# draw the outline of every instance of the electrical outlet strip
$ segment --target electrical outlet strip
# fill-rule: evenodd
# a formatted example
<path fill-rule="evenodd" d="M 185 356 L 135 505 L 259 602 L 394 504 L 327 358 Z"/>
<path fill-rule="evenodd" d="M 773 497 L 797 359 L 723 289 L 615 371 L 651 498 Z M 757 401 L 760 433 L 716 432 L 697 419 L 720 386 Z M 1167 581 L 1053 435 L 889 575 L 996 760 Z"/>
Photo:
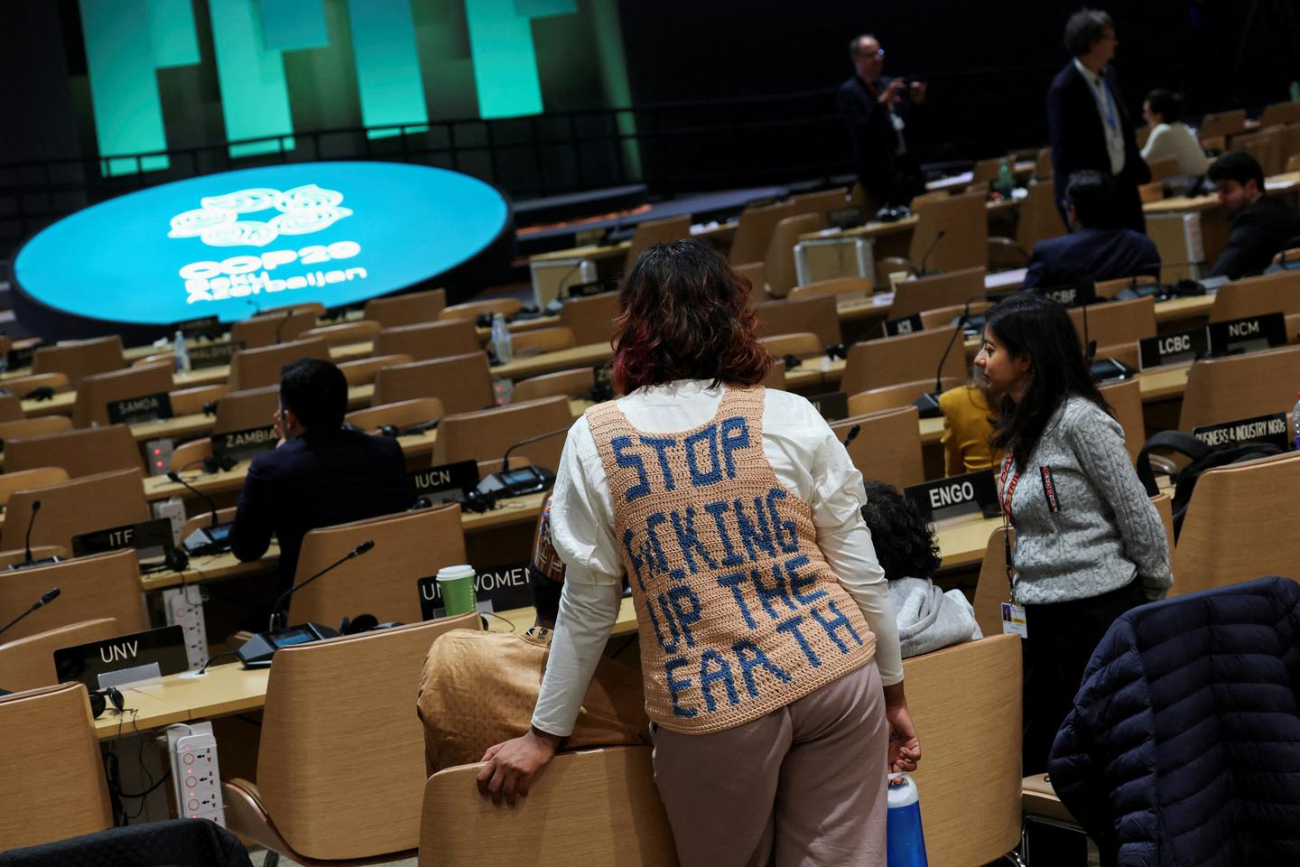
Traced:
<path fill-rule="evenodd" d="M 174 497 L 167 500 L 152 504 L 152 511 L 154 518 L 166 518 L 171 521 L 173 537 L 173 546 L 178 548 L 182 545 L 181 535 L 187 518 L 182 498 Z"/>
<path fill-rule="evenodd" d="M 170 726 L 167 730 L 168 750 L 171 760 L 172 776 L 178 816 L 185 818 L 205 818 L 225 827 L 216 741 L 209 722 Z"/>
<path fill-rule="evenodd" d="M 168 625 L 182 625 L 189 667 L 191 671 L 197 670 L 208 657 L 208 645 L 201 588 L 195 585 L 187 585 L 183 590 L 179 587 L 163 591 L 163 601 L 166 611 L 166 621 Z"/>

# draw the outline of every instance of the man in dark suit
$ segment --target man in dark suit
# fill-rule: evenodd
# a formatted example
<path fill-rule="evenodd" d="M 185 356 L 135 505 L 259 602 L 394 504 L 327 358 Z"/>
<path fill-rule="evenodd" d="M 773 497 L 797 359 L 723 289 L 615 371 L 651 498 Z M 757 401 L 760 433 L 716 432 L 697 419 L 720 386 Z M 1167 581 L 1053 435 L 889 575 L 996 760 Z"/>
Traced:
<path fill-rule="evenodd" d="M 415 495 L 401 448 L 396 440 L 343 429 L 348 389 L 344 374 L 332 363 L 315 359 L 301 359 L 283 367 L 280 386 L 280 406 L 274 417 L 280 440 L 275 450 L 256 455 L 246 476 L 230 537 L 233 553 L 242 561 L 258 560 L 265 554 L 273 532 L 279 541 L 279 589 L 281 593 L 292 585 L 304 535 L 313 529 L 405 511 L 414 503 Z"/>
<path fill-rule="evenodd" d="M 1034 249 L 1023 286 L 1026 290 L 1064 285 L 1082 280 L 1102 281 L 1135 276 L 1159 276 L 1161 259 L 1154 242 L 1144 234 L 1116 225 L 1114 183 L 1108 175 L 1089 170 L 1075 173 L 1069 180 L 1066 190 L 1069 223 L 1073 233 L 1038 242 Z"/>
<path fill-rule="evenodd" d="M 1092 170 L 1109 175 L 1115 180 L 1116 210 L 1121 225 L 1145 233 L 1145 224 L 1138 186 L 1150 180 L 1150 172 L 1137 147 L 1134 128 L 1108 64 L 1113 57 L 1118 44 L 1111 17 L 1103 11 L 1084 9 L 1072 15 L 1066 25 L 1065 44 L 1073 59 L 1054 79 L 1049 90 L 1047 103 L 1050 140 L 1059 207 L 1064 218 L 1068 216 L 1063 187 L 1077 171 Z"/>
<path fill-rule="evenodd" d="M 851 136 L 858 179 L 874 206 L 907 206 L 913 197 L 925 192 L 925 184 L 908 126 L 914 115 L 913 109 L 925 101 L 926 83 L 914 81 L 908 84 L 902 80 L 882 75 L 884 52 L 875 36 L 864 35 L 854 39 L 849 47 L 856 74 L 841 85 L 836 93 L 838 108 Z"/>
<path fill-rule="evenodd" d="M 1282 202 L 1265 195 L 1265 183 L 1262 167 L 1254 157 L 1244 152 L 1232 152 L 1223 155 L 1209 168 L 1208 177 L 1216 185 L 1220 207 L 1231 220 L 1232 229 L 1227 246 L 1215 264 L 1211 276 L 1226 276 L 1233 280 L 1261 273 L 1270 265 L 1275 255 L 1300 236 L 1300 214 Z"/>

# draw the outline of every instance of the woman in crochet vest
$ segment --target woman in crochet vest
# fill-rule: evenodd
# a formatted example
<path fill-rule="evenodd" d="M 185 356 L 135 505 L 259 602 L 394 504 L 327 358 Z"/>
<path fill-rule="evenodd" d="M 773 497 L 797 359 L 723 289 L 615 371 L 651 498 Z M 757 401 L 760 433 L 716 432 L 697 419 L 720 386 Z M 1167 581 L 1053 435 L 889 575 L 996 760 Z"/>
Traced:
<path fill-rule="evenodd" d="M 643 680 L 654 745 L 655 775 L 683 865 L 883 865 L 887 771 L 914 770 L 921 752 L 904 697 L 899 643 L 887 586 L 860 511 L 865 500 L 862 478 L 822 417 L 801 397 L 760 387 L 772 361 L 756 337 L 757 319 L 747 305 L 749 285 L 720 255 L 694 240 L 653 246 L 642 254 L 625 281 L 612 375 L 621 399 L 594 407 L 570 429 L 552 498 L 552 540 L 568 569 L 552 651 L 529 732 L 488 750 L 478 784 L 482 795 L 514 803 L 570 733 L 589 680 L 618 614 L 626 574 L 637 616 Z"/>
<path fill-rule="evenodd" d="M 1023 293 L 1004 300 L 988 312 L 982 345 L 974 363 L 983 369 L 991 392 L 1001 403 L 992 445 L 1007 450 L 998 472 L 1003 513 L 1015 529 L 1014 584 L 1008 589 L 1013 602 L 1025 608 L 1023 771 L 1028 775 L 1044 772 L 1056 732 L 1070 710 L 1092 652 L 1117 616 L 1163 593 L 1172 583 L 1167 540 L 1163 525 L 1136 474 L 1125 447 L 1123 431 L 1091 379 L 1077 335 L 1065 309 L 1054 300 Z"/>

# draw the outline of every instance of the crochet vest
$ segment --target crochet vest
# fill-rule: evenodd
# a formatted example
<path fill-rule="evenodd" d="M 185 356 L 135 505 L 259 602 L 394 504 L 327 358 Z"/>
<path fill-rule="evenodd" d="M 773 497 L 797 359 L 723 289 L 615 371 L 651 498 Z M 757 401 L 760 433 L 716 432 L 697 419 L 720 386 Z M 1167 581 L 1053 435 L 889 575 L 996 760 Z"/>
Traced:
<path fill-rule="evenodd" d="M 841 586 L 817 546 L 811 507 L 780 484 L 762 449 L 764 388 L 728 388 L 712 421 L 690 430 L 657 435 L 636 429 L 613 401 L 587 410 L 588 423 L 607 475 L 614 505 L 615 539 L 619 542 L 637 613 L 647 715 L 669 731 L 704 734 L 743 725 L 791 703 L 872 661 L 876 642 L 855 602 Z"/>

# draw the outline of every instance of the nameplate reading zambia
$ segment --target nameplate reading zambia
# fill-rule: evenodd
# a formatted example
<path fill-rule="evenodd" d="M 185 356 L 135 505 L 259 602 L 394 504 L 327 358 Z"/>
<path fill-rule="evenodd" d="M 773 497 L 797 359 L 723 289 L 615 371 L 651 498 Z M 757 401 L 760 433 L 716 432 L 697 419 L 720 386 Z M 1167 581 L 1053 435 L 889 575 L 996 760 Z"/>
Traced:
<path fill-rule="evenodd" d="M 169 394 L 164 392 L 119 400 L 115 400 L 107 402 L 107 414 L 110 424 L 132 424 L 172 418 L 173 414 Z"/>
<path fill-rule="evenodd" d="M 1193 435 L 1204 444 L 1213 447 L 1231 446 L 1251 442 L 1259 442 L 1275 445 L 1285 451 L 1290 447 L 1286 414 L 1279 412 L 1241 420 L 1199 427 L 1193 430 Z"/>
<path fill-rule="evenodd" d="M 273 425 L 215 434 L 211 437 L 214 457 L 228 456 L 237 460 L 243 460 L 259 452 L 274 449 L 278 441 Z"/>
<path fill-rule="evenodd" d="M 904 489 L 905 496 L 915 504 L 930 522 L 972 514 L 994 514 L 998 508 L 996 485 L 992 469 L 977 471 L 911 486 Z"/>
<path fill-rule="evenodd" d="M 244 341 L 225 341 L 187 347 L 190 361 L 191 369 L 196 370 L 220 366 L 229 365 L 234 354 L 244 348 Z"/>
<path fill-rule="evenodd" d="M 1168 366 L 1191 363 L 1209 350 L 1209 339 L 1206 329 L 1203 327 L 1139 340 L 1139 354 L 1140 368 L 1144 370 L 1161 366 Z"/>
<path fill-rule="evenodd" d="M 1225 353 L 1237 350 L 1249 352 L 1285 345 L 1287 341 L 1285 317 L 1281 312 L 1258 315 L 1225 322 L 1211 323 L 1208 327 L 1210 349 L 1216 353 Z"/>
<path fill-rule="evenodd" d="M 528 582 L 527 562 L 481 569 L 476 575 L 475 586 L 478 611 L 497 612 L 529 607 L 532 603 Z M 445 616 L 445 609 L 436 577 L 419 578 L 417 584 L 423 620 L 428 620 Z"/>
<path fill-rule="evenodd" d="M 886 337 L 909 334 L 923 330 L 923 322 L 920 313 L 915 313 L 909 316 L 886 321 L 883 325 Z"/>
<path fill-rule="evenodd" d="M 808 399 L 826 421 L 839 421 L 848 417 L 847 393 L 840 391 L 811 396 Z"/>
<path fill-rule="evenodd" d="M 478 463 L 472 459 L 415 471 L 410 474 L 417 497 L 425 497 L 433 506 L 453 502 L 463 498 L 466 491 L 474 488 L 479 480 Z"/>

